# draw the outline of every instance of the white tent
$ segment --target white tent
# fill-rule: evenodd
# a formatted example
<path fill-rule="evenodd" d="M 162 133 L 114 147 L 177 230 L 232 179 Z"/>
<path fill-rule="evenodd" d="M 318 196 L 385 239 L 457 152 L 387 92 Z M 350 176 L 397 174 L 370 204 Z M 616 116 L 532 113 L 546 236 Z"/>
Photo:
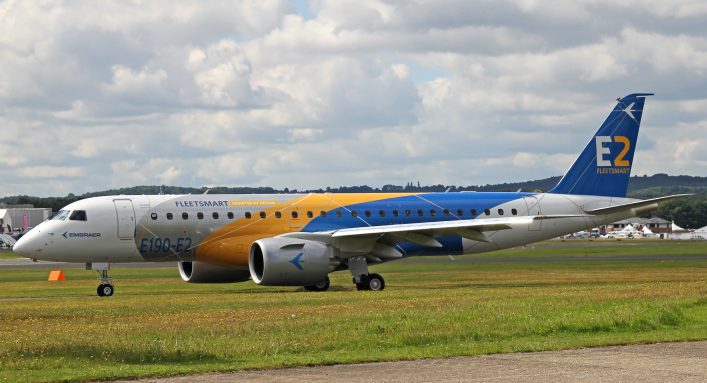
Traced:
<path fill-rule="evenodd" d="M 638 231 L 630 224 L 628 224 L 621 230 L 619 231 L 623 232 L 628 233 L 634 233 Z"/>
<path fill-rule="evenodd" d="M 650 235 L 655 234 L 646 226 L 644 226 L 642 230 L 642 233 L 645 235 Z"/>
<path fill-rule="evenodd" d="M 689 231 L 675 224 L 674 221 L 673 221 L 671 225 L 673 234 L 674 233 L 681 233 Z"/>

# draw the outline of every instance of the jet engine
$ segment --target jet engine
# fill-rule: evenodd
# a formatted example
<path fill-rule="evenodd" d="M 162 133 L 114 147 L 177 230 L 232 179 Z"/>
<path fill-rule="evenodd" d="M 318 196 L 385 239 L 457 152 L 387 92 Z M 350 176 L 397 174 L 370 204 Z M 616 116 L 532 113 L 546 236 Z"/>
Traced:
<path fill-rule="evenodd" d="M 313 285 L 326 280 L 329 272 L 333 271 L 335 265 L 331 265 L 333 249 L 322 242 L 289 238 L 266 238 L 254 242 L 251 246 L 249 256 L 249 266 L 251 279 L 258 285 L 277 286 L 302 286 Z"/>
<path fill-rule="evenodd" d="M 194 283 L 227 283 L 248 281 L 250 274 L 248 271 L 196 261 L 183 262 L 178 262 L 178 269 L 181 277 L 185 282 Z"/>

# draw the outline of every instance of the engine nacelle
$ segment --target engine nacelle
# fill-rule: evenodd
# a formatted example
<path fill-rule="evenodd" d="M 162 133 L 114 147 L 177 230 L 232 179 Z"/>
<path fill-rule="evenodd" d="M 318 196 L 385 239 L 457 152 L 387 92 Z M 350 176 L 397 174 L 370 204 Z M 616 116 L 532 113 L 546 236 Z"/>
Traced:
<path fill-rule="evenodd" d="M 266 238 L 254 242 L 251 246 L 249 256 L 249 266 L 251 279 L 257 284 L 271 286 L 304 286 L 316 284 L 326 279 L 328 274 L 332 270 L 330 263 L 333 253 L 333 249 L 322 242 L 289 238 Z"/>
<path fill-rule="evenodd" d="M 185 282 L 194 283 L 227 283 L 247 281 L 250 277 L 250 273 L 248 271 L 207 263 L 194 261 L 188 262 L 178 262 L 178 269 L 181 277 Z"/>

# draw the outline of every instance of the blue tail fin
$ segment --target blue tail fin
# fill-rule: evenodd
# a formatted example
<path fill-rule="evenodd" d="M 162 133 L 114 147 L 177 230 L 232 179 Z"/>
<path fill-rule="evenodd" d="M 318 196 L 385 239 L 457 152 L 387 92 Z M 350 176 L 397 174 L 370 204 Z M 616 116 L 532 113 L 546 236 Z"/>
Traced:
<path fill-rule="evenodd" d="M 574 163 L 556 186 L 548 192 L 561 194 L 592 195 L 626 197 L 633 159 L 645 98 L 653 93 L 638 93 L 629 95 L 619 100 L 617 104 Z"/>

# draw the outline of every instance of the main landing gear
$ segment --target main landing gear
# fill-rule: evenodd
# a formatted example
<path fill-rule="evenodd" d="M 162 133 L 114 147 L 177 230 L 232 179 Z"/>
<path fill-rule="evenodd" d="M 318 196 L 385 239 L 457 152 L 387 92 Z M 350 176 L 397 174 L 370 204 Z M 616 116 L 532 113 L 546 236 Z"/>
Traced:
<path fill-rule="evenodd" d="M 97 288 L 97 295 L 102 297 L 107 296 L 112 296 L 114 292 L 114 287 L 112 283 L 112 278 L 108 276 L 108 272 L 110 265 L 109 263 L 86 263 L 86 270 L 96 270 L 99 274 L 99 278 L 100 282 L 101 282 Z"/>
<path fill-rule="evenodd" d="M 360 276 L 359 282 L 356 282 L 355 277 L 353 280 L 356 285 L 358 291 L 379 291 L 385 289 L 385 282 L 382 276 L 378 274 L 374 273 L 373 274 L 365 275 Z"/>
<path fill-rule="evenodd" d="M 385 287 L 385 282 L 382 276 L 375 273 L 369 274 L 367 262 L 365 257 L 360 256 L 358 257 L 353 257 L 348 260 L 348 267 L 351 272 L 353 281 L 358 291 L 382 291 Z"/>
<path fill-rule="evenodd" d="M 330 280 L 327 276 L 326 279 L 323 281 L 313 285 L 304 286 L 305 291 L 316 292 L 327 291 L 330 286 Z"/>

